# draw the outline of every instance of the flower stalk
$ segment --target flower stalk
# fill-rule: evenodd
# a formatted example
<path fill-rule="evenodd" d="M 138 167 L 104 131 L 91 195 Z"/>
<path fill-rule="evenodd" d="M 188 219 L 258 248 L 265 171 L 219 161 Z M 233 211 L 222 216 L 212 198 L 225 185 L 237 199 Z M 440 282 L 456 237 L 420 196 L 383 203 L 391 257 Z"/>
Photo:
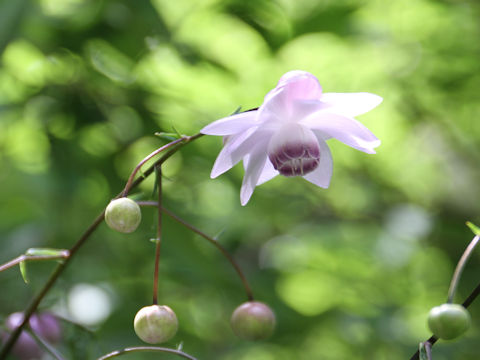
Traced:
<path fill-rule="evenodd" d="M 453 303 L 453 301 L 458 285 L 461 275 L 473 251 L 477 245 L 480 239 L 480 236 L 476 235 L 472 240 L 462 255 L 461 258 L 457 264 L 454 274 L 451 281 L 448 293 L 447 303 Z"/>
<path fill-rule="evenodd" d="M 163 207 L 160 210 L 176 221 L 192 231 L 196 233 L 208 241 L 215 246 L 230 263 L 235 270 L 241 281 L 244 287 L 247 297 L 249 301 L 253 301 L 254 299 L 253 293 L 249 284 L 243 272 L 240 267 L 234 259 L 228 252 L 217 240 L 203 232 L 197 228 L 175 214 L 171 211 Z M 158 206 L 158 203 L 155 201 L 138 201 L 137 203 L 141 206 Z"/>
<path fill-rule="evenodd" d="M 157 228 L 157 235 L 155 241 L 156 246 L 155 255 L 154 275 L 153 282 L 153 304 L 156 305 L 158 304 L 158 284 L 159 264 L 161 247 L 162 237 L 162 210 L 161 212 L 162 204 L 162 177 L 161 164 L 155 167 L 157 183 L 157 188 L 158 196 L 157 203 L 158 207 Z"/>

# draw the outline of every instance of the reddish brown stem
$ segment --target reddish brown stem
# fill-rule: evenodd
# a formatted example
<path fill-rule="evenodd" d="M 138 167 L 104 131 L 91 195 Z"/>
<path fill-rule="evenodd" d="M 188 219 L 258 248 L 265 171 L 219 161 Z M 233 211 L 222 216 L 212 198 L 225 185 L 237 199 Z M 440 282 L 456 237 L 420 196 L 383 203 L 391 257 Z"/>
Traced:
<path fill-rule="evenodd" d="M 182 137 L 167 144 L 157 149 L 148 155 L 143 159 L 139 162 L 130 175 L 128 179 L 122 194 L 123 197 L 127 196 L 132 184 L 135 177 L 135 176 L 144 164 L 151 159 L 160 153 L 174 146 L 175 145 L 188 139 L 190 137 Z"/>
<path fill-rule="evenodd" d="M 153 285 L 153 304 L 156 305 L 158 304 L 158 282 L 159 264 L 161 247 L 162 237 L 162 211 L 160 210 L 162 207 L 162 179 L 161 164 L 160 166 L 155 167 L 157 182 L 158 200 L 157 198 L 158 213 L 156 245 L 155 258 L 154 274 Z"/>
<path fill-rule="evenodd" d="M 172 212 L 162 207 L 162 211 L 170 217 L 181 224 L 202 237 L 207 240 L 215 246 L 231 264 L 237 273 L 241 280 L 246 292 L 247 297 L 249 301 L 253 301 L 254 299 L 253 293 L 249 284 L 246 278 L 241 269 L 234 259 L 227 251 L 218 241 L 211 237 L 192 225 L 187 222 Z M 154 201 L 139 201 L 138 204 L 142 206 L 158 206 L 158 203 Z"/>

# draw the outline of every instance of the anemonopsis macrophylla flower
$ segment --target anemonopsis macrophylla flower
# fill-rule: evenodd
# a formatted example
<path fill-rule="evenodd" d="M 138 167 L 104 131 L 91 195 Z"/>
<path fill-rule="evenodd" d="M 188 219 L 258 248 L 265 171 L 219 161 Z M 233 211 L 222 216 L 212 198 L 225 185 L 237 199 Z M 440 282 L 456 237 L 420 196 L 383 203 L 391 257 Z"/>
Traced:
<path fill-rule="evenodd" d="M 316 77 L 308 72 L 296 70 L 287 73 L 281 77 L 276 87 L 266 95 L 262 104 L 257 110 L 242 112 L 216 121 L 204 127 L 200 132 L 209 135 L 224 136 L 224 146 L 216 160 L 210 176 L 214 178 L 227 171 L 243 159 L 245 173 L 240 194 L 242 206 L 247 203 L 256 187 L 280 174 L 288 177 L 299 176 L 316 185 L 326 189 L 329 185 L 333 169 L 332 156 L 326 142 L 329 138 L 334 138 L 353 148 L 369 154 L 375 154 L 374 148 L 380 146 L 380 141 L 363 125 L 353 118 L 371 110 L 381 103 L 382 97 L 369 93 L 322 93 L 322 89 Z"/>

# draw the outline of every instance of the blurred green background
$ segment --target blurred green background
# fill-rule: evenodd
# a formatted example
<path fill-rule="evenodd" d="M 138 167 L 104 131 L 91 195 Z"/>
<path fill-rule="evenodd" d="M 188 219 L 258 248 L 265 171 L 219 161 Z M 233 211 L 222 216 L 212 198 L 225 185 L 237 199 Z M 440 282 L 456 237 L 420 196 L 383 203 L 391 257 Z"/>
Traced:
<path fill-rule="evenodd" d="M 165 142 L 153 135 L 157 131 L 173 131 L 193 135 L 207 123 L 232 113 L 239 105 L 246 109 L 258 106 L 283 73 L 297 68 L 317 75 L 325 92 L 373 92 L 385 98 L 380 107 L 358 119 L 383 141 L 377 155 L 366 155 L 330 139 L 335 169 L 329 190 L 320 189 L 300 178 L 277 178 L 257 188 L 247 207 L 240 207 L 239 194 L 243 171 L 241 164 L 213 181 L 208 176 L 222 142 L 218 137 L 203 137 L 174 156 L 165 166 L 165 206 L 212 236 L 221 232 L 219 239 L 244 268 L 257 299 L 268 303 L 277 313 L 278 326 L 273 339 L 255 344 L 236 339 L 228 325 L 232 310 L 246 299 L 241 284 L 228 263 L 210 244 L 165 217 L 159 300 L 174 309 L 181 323 L 178 335 L 166 345 L 174 347 L 183 342 L 183 350 L 201 359 L 244 360 L 322 359 L 407 359 L 430 334 L 425 324 L 429 308 L 444 302 L 454 266 L 472 236 L 464 221 L 479 222 L 480 174 L 480 5 L 478 1 L 434 0 L 174 0 L 2 0 L 0 4 L 0 264 L 33 247 L 68 248 L 124 184 L 135 163 Z M 133 235 L 118 234 L 101 225 L 42 304 L 42 309 L 50 309 L 94 329 L 93 335 L 65 322 L 65 339 L 59 350 L 69 359 L 92 359 L 120 347 L 141 345 L 131 326 L 136 312 L 151 301 L 151 291 L 156 213 L 144 208 L 142 225 Z M 0 273 L 0 316 L 23 310 L 54 268 L 54 263 L 35 263 L 28 266 L 31 283 L 25 286 L 17 268 Z M 460 341 L 434 345 L 434 359 L 479 359 L 480 307 L 477 301 L 472 307 L 473 326 Z M 480 256 L 477 250 L 466 269 L 456 299 L 460 302 L 478 283 Z M 153 178 L 132 194 L 137 198 L 150 198 L 153 186 Z M 169 355 L 141 354 L 126 359 L 174 359 Z"/>

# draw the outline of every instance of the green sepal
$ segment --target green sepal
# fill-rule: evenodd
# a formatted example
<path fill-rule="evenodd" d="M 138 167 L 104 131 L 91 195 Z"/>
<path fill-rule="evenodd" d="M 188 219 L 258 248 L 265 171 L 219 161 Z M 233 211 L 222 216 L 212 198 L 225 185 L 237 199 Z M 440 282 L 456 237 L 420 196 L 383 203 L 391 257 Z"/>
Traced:
<path fill-rule="evenodd" d="M 26 261 L 21 261 L 19 264 L 20 271 L 23 279 L 26 285 L 27 283 L 28 285 L 29 281 L 27 275 Z"/>
<path fill-rule="evenodd" d="M 61 257 L 65 256 L 65 254 L 67 250 L 63 249 L 45 248 L 30 248 L 26 250 L 25 255 L 30 256 L 56 256 Z"/>
<path fill-rule="evenodd" d="M 467 220 L 466 224 L 476 236 L 480 236 L 480 227 L 479 227 L 472 223 L 468 221 Z"/>

